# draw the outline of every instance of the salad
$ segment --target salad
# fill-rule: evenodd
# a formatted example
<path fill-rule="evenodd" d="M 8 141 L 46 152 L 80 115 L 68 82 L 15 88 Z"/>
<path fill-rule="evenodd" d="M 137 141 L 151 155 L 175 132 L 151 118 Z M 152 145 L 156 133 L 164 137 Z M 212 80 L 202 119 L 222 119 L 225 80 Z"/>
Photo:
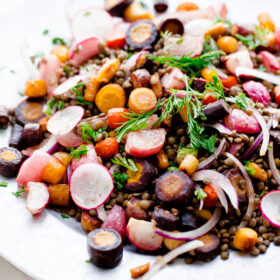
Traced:
<path fill-rule="evenodd" d="M 196 261 L 211 261 L 219 255 L 224 260 L 228 259 L 230 250 L 239 250 L 255 256 L 265 253 L 270 244 L 280 245 L 280 221 L 279 217 L 280 189 L 280 134 L 279 129 L 280 105 L 280 32 L 267 12 L 258 14 L 258 25 L 244 25 L 228 21 L 226 4 L 199 8 L 194 2 L 182 2 L 175 11 L 169 11 L 167 0 L 154 0 L 154 11 L 149 10 L 142 2 L 129 0 L 108 1 L 103 9 L 90 8 L 79 11 L 71 20 L 72 41 L 67 43 L 61 38 L 52 39 L 55 46 L 49 54 L 40 59 L 38 65 L 22 51 L 30 78 L 26 83 L 23 100 L 13 110 L 0 105 L 0 128 L 13 125 L 9 145 L 0 149 L 0 175 L 7 177 L 16 177 L 18 191 L 13 193 L 16 197 L 25 196 L 27 210 L 33 215 L 38 215 L 48 207 L 53 207 L 61 213 L 61 218 L 75 218 L 88 235 L 89 262 L 101 268 L 114 268 L 121 262 L 124 246 L 133 246 L 140 252 L 150 252 L 160 255 L 153 264 L 143 264 L 130 270 L 132 278 L 151 279 L 165 264 L 182 255 L 188 265 Z M 4 180 L 0 186 L 8 187 Z"/>

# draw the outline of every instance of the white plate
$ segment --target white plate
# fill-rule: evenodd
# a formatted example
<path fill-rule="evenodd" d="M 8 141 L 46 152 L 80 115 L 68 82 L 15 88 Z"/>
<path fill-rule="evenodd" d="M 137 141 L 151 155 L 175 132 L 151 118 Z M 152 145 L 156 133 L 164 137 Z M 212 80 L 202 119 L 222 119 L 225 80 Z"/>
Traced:
<path fill-rule="evenodd" d="M 153 260 L 153 257 L 145 256 L 126 250 L 121 264 L 113 270 L 101 270 L 92 265 L 85 262 L 89 257 L 86 248 L 86 235 L 79 230 L 72 229 L 66 225 L 59 216 L 52 215 L 50 211 L 45 211 L 40 217 L 32 217 L 26 209 L 24 199 L 14 197 L 11 193 L 17 189 L 14 180 L 9 180 L 9 188 L 0 188 L 0 254 L 20 269 L 36 279 L 59 280 L 63 279 L 74 280 L 80 279 L 84 280 L 91 279 L 130 279 L 129 269 L 133 267 Z M 0 71 L 1 89 L 1 102 L 13 107 L 20 99 L 16 91 L 22 91 L 24 82 L 27 78 L 26 72 L 19 55 L 19 46 L 26 35 L 31 46 L 30 54 L 50 49 L 50 42 L 52 37 L 70 37 L 70 31 L 66 11 L 72 14 L 75 7 L 102 5 L 102 1 L 96 0 L 87 1 L 47 0 L 25 1 L 23 6 L 18 7 L 14 12 L 0 19 L 0 34 L 1 38 L 0 51 L 0 66 L 6 66 L 6 69 Z M 180 261 L 168 266 L 159 273 L 155 279 L 190 279 L 194 280 L 211 279 L 221 280 L 238 279 L 279 279 L 279 249 L 271 245 L 266 254 L 256 258 L 231 252 L 229 260 L 223 261 L 218 257 L 210 263 L 198 263 L 191 265 L 182 264 Z M 248 22 L 256 22 L 256 18 L 259 12 L 268 10 L 279 25 L 279 2 L 275 0 L 234 0 L 227 3 L 230 13 L 230 17 L 237 21 Z M 0 132 L 0 147 L 6 145 L 10 129 Z M 202 0 L 196 2 L 202 6 L 208 6 L 210 1 Z M 50 29 L 50 36 L 42 36 L 43 29 Z M 172 6 L 179 2 L 172 0 Z M 10 73 L 12 68 L 17 74 Z M 211 0 L 211 4 L 219 2 Z"/>

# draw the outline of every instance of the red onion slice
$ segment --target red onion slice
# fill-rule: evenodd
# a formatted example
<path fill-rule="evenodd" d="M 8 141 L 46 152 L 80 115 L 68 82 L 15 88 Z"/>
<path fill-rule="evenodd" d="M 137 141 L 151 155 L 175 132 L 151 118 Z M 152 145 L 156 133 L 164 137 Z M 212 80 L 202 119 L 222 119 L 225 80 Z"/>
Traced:
<path fill-rule="evenodd" d="M 146 280 L 150 279 L 161 269 L 167 264 L 178 256 L 187 252 L 203 246 L 204 244 L 202 241 L 198 240 L 193 240 L 178 247 L 172 250 L 168 253 L 162 257 L 154 264 L 152 266 L 149 271 L 144 274 L 145 275 L 138 279 L 141 280 Z"/>
<path fill-rule="evenodd" d="M 279 85 L 280 85 L 280 78 L 273 74 L 266 73 L 258 70 L 246 68 L 247 67 L 237 67 L 235 70 L 236 76 L 252 76 L 260 79 L 265 80 L 274 84 Z"/>
<path fill-rule="evenodd" d="M 280 176 L 274 160 L 274 159 L 273 142 L 271 141 L 269 145 L 271 146 L 271 149 L 268 150 L 268 154 L 269 166 L 271 170 L 273 177 L 276 181 L 279 186 L 280 184 Z"/>
<path fill-rule="evenodd" d="M 258 121 L 262 129 L 263 135 L 263 139 L 260 151 L 260 156 L 264 156 L 266 153 L 268 147 L 269 141 L 269 128 L 266 122 L 262 116 L 257 109 L 253 109 L 253 114 Z"/>
<path fill-rule="evenodd" d="M 178 232 L 168 231 L 162 230 L 158 228 L 156 229 L 155 233 L 165 238 L 173 239 L 178 240 L 191 240 L 199 237 L 209 232 L 218 222 L 220 218 L 222 213 L 222 209 L 220 208 L 216 208 L 212 216 L 205 224 L 198 228 L 197 229 L 185 232 Z"/>
<path fill-rule="evenodd" d="M 192 179 L 195 181 L 205 181 L 203 180 L 209 181 L 216 192 L 222 204 L 225 208 L 225 209 L 227 213 L 227 200 L 225 195 L 224 192 L 228 195 L 229 198 L 231 203 L 235 209 L 238 209 L 238 197 L 235 189 L 229 179 L 227 178 L 222 174 L 216 171 L 207 169 L 205 170 L 198 171 L 193 174 Z"/>
<path fill-rule="evenodd" d="M 251 217 L 254 210 L 254 202 L 255 194 L 253 185 L 249 176 L 243 165 L 236 157 L 229 153 L 226 153 L 227 157 L 234 161 L 235 164 L 237 165 L 246 181 L 247 185 L 248 201 L 248 207 L 245 216 L 247 217 Z M 248 221 L 242 221 L 239 226 L 239 228 L 245 227 L 247 225 Z"/>
<path fill-rule="evenodd" d="M 226 145 L 226 140 L 224 139 L 223 138 L 218 147 L 211 156 L 210 156 L 204 160 L 199 163 L 197 169 L 198 170 L 204 169 L 208 167 L 218 159 L 218 158 L 222 153 Z"/>
<path fill-rule="evenodd" d="M 263 139 L 263 132 L 261 132 L 258 136 L 253 143 L 245 153 L 242 158 L 245 160 L 252 154 L 262 141 Z"/>
<path fill-rule="evenodd" d="M 233 131 L 231 130 L 226 126 L 218 122 L 217 123 L 211 124 L 205 124 L 204 126 L 210 127 L 214 128 L 221 133 L 227 135 L 232 135 L 233 133 Z"/>

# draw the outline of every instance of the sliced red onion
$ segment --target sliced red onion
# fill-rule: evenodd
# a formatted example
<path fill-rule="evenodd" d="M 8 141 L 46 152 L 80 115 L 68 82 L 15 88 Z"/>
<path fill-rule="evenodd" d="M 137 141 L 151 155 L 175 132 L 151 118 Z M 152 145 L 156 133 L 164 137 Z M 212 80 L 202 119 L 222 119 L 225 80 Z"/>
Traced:
<path fill-rule="evenodd" d="M 104 205 L 99 206 L 96 210 L 97 212 L 97 217 L 104 222 L 107 217 L 106 211 L 105 210 Z"/>
<path fill-rule="evenodd" d="M 193 174 L 192 179 L 195 181 L 209 181 L 212 187 L 213 187 L 217 194 L 222 204 L 225 208 L 225 209 L 227 213 L 227 200 L 225 195 L 224 192 L 228 195 L 229 198 L 231 203 L 235 209 L 238 209 L 238 197 L 235 189 L 229 179 L 227 178 L 222 174 L 216 171 L 207 169 L 206 170 L 202 170 L 198 171 Z"/>
<path fill-rule="evenodd" d="M 263 135 L 263 139 L 260 151 L 260 156 L 264 156 L 266 153 L 268 147 L 269 141 L 269 130 L 268 126 L 266 122 L 262 116 L 257 109 L 253 109 L 253 114 L 258 121 L 262 129 Z"/>
<path fill-rule="evenodd" d="M 216 208 L 212 216 L 205 224 L 198 228 L 190 231 L 184 232 L 179 232 L 167 231 L 157 228 L 155 232 L 157 234 L 165 238 L 179 240 L 192 240 L 197 238 L 209 232 L 218 222 L 220 218 L 222 213 L 222 209 L 220 208 Z"/>
<path fill-rule="evenodd" d="M 262 141 L 263 137 L 263 132 L 261 132 L 258 136 L 253 143 L 245 153 L 242 158 L 245 160 L 252 154 Z"/>
<path fill-rule="evenodd" d="M 232 135 L 233 133 L 233 131 L 231 130 L 226 126 L 218 122 L 217 123 L 211 124 L 205 124 L 204 126 L 210 127 L 214 128 L 221 133 L 227 135 Z"/>
<path fill-rule="evenodd" d="M 272 147 L 268 150 L 268 154 L 269 166 L 271 170 L 273 178 L 274 178 L 278 185 L 280 185 L 280 176 L 277 168 L 275 163 L 274 156 L 273 146 L 273 142 L 271 141 L 269 145 Z"/>
<path fill-rule="evenodd" d="M 247 211 L 246 212 L 245 216 L 249 218 L 248 220 L 249 220 L 252 215 L 254 208 L 255 194 L 253 185 L 251 180 L 248 174 L 243 165 L 236 157 L 229 153 L 226 153 L 227 157 L 231 159 L 237 165 L 246 181 L 247 185 L 248 203 Z M 239 228 L 245 227 L 249 221 L 242 221 L 239 226 Z"/>
<path fill-rule="evenodd" d="M 245 75 L 246 76 L 252 76 L 260 79 L 265 80 L 271 83 L 278 85 L 280 85 L 280 78 L 277 76 L 276 75 L 253 69 L 251 69 L 244 67 L 237 67 L 235 71 L 237 76 Z"/>
<path fill-rule="evenodd" d="M 223 151 L 226 145 L 226 140 L 224 139 L 223 138 L 218 147 L 211 156 L 202 161 L 198 164 L 197 170 L 205 169 L 214 163 L 221 154 Z"/>
<path fill-rule="evenodd" d="M 262 214 L 270 223 L 272 225 L 278 228 L 280 228 L 280 218 L 279 220 L 280 215 L 279 210 L 280 210 L 279 205 L 280 201 L 280 190 L 273 190 L 264 195 L 261 200 L 260 205 L 260 209 Z"/>
<path fill-rule="evenodd" d="M 178 247 L 172 250 L 162 257 L 154 264 L 152 266 L 149 270 L 149 271 L 144 274 L 139 280 L 148 280 L 152 278 L 155 274 L 167 264 L 171 261 L 173 260 L 180 255 L 181 255 L 187 252 L 203 246 L 204 244 L 202 241 L 198 240 L 193 240 Z"/>
<path fill-rule="evenodd" d="M 232 143 L 229 148 L 229 153 L 233 154 L 234 156 L 237 155 L 238 151 L 240 150 L 243 145 L 243 143 Z"/>

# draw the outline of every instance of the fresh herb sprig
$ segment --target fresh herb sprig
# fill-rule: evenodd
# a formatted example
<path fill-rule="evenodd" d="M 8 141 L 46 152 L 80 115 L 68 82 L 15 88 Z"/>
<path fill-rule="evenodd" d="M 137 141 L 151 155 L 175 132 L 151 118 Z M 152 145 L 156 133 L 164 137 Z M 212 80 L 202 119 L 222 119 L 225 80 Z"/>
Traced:
<path fill-rule="evenodd" d="M 226 100 L 225 97 L 224 91 L 223 89 L 223 85 L 221 81 L 218 77 L 218 76 L 213 69 L 212 73 L 212 77 L 213 81 L 208 81 L 205 86 L 205 94 L 210 94 L 215 98 L 218 100 L 222 98 L 222 99 Z"/>
<path fill-rule="evenodd" d="M 76 104 L 79 105 L 83 105 L 81 106 L 87 105 L 91 105 L 92 103 L 85 100 L 84 99 L 83 92 L 78 89 L 82 89 L 80 88 L 84 87 L 84 83 L 80 83 L 78 84 L 71 89 L 73 91 L 76 93 Z"/>
<path fill-rule="evenodd" d="M 269 43 L 269 42 L 266 38 L 267 34 L 268 36 L 271 31 L 267 28 L 264 28 L 259 26 L 255 26 L 253 33 L 247 36 L 243 36 L 239 34 L 236 34 L 235 37 L 243 43 L 248 46 L 249 50 L 254 50 L 258 47 L 261 46 L 266 47 Z"/>
<path fill-rule="evenodd" d="M 173 161 L 169 161 L 170 167 L 168 167 L 168 170 L 171 171 L 179 171 L 179 168 L 175 166 L 174 162 Z"/>
<path fill-rule="evenodd" d="M 88 151 L 87 147 L 83 144 L 81 146 L 75 149 L 73 148 L 71 148 L 70 157 L 73 158 L 78 159 L 82 157 L 80 156 L 86 155 Z"/>
<path fill-rule="evenodd" d="M 66 43 L 64 39 L 59 37 L 55 37 L 52 39 L 52 43 L 55 45 L 66 45 Z"/>
<path fill-rule="evenodd" d="M 205 53 L 200 56 L 195 57 L 191 57 L 191 54 L 182 56 L 170 56 L 166 55 L 156 56 L 149 55 L 147 57 L 161 64 L 165 64 L 169 66 L 176 67 L 184 71 L 188 70 L 191 75 L 195 75 L 203 68 L 214 63 L 214 61 L 218 59 L 220 55 L 224 55 L 224 52 L 220 51 L 211 51 Z"/>
<path fill-rule="evenodd" d="M 71 218 L 67 215 L 63 213 L 61 213 L 61 218 L 66 219 L 68 219 Z"/>
<path fill-rule="evenodd" d="M 177 157 L 178 159 L 182 157 L 186 157 L 185 156 L 190 154 L 195 156 L 197 155 L 197 151 L 191 148 L 186 148 L 183 143 L 180 143 L 178 148 L 177 151 Z"/>
<path fill-rule="evenodd" d="M 4 181 L 3 181 L 1 182 L 0 183 L 0 187 L 7 187 L 8 185 L 8 183 Z"/>
<path fill-rule="evenodd" d="M 216 42 L 211 36 L 207 36 L 204 41 L 203 48 L 203 52 L 205 53 L 214 51 L 218 51 L 219 50 L 217 46 Z"/>
<path fill-rule="evenodd" d="M 207 196 L 206 192 L 201 188 L 197 188 L 194 192 L 195 195 L 198 200 L 204 200 Z"/>
<path fill-rule="evenodd" d="M 252 100 L 252 99 L 247 97 L 245 93 L 241 93 L 235 97 L 235 105 L 240 108 L 240 109 L 244 111 L 255 106 L 255 104 Z"/>
<path fill-rule="evenodd" d="M 249 175 L 254 175 L 256 171 L 255 170 L 253 167 L 253 166 L 250 165 L 250 161 L 245 161 L 245 166 L 244 167 L 246 171 L 247 171 Z"/>
<path fill-rule="evenodd" d="M 62 110 L 65 106 L 65 103 L 64 102 L 60 100 L 55 100 L 57 99 L 53 98 L 47 102 L 47 106 L 44 112 L 45 114 L 50 116 L 51 115 L 52 115 L 55 110 L 56 106 L 58 110 Z"/>
<path fill-rule="evenodd" d="M 88 123 L 84 121 L 78 125 L 81 130 L 81 137 L 82 141 L 89 142 L 91 142 L 91 140 L 94 140 L 96 143 L 98 135 L 104 131 L 105 131 L 105 128 L 103 127 L 98 130 L 99 131 L 94 130 L 92 126 Z"/>
<path fill-rule="evenodd" d="M 18 198 L 18 196 L 19 198 L 21 194 L 25 192 L 25 189 L 22 185 L 16 192 L 12 192 L 12 196 L 13 195 Z"/>
<path fill-rule="evenodd" d="M 114 182 L 118 189 L 122 189 L 124 184 L 127 180 L 129 177 L 126 173 L 114 172 L 113 175 Z"/>
<path fill-rule="evenodd" d="M 113 159 L 111 159 L 111 162 L 114 164 L 119 165 L 131 170 L 131 171 L 136 172 L 138 171 L 138 169 L 135 163 L 132 159 L 126 159 L 125 157 L 119 156 Z"/>

